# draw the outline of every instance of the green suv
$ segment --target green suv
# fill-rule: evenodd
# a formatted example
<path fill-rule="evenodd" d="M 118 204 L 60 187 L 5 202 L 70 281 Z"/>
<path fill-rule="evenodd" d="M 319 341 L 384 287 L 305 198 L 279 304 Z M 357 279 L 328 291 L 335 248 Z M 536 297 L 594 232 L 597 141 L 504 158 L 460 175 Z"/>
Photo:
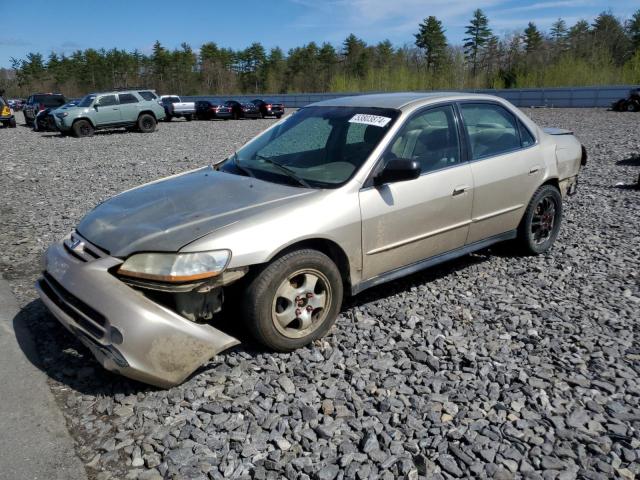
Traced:
<path fill-rule="evenodd" d="M 125 128 L 146 133 L 155 131 L 157 122 L 165 117 L 164 108 L 160 105 L 154 92 L 149 90 L 127 90 L 95 93 L 87 95 L 75 106 L 67 109 L 59 109 L 52 112 L 57 129 L 63 134 L 72 134 L 77 137 L 85 137 L 93 135 L 94 131 L 101 129 Z"/>

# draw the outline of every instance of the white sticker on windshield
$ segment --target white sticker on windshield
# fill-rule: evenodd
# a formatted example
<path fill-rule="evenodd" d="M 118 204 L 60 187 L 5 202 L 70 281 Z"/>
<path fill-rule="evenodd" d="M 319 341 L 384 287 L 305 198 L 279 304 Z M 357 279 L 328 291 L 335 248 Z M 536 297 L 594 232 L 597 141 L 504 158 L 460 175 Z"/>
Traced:
<path fill-rule="evenodd" d="M 348 121 L 351 123 L 356 123 L 363 124 L 372 125 L 380 127 L 385 127 L 391 120 L 391 118 L 382 116 L 366 114 L 356 114 Z"/>

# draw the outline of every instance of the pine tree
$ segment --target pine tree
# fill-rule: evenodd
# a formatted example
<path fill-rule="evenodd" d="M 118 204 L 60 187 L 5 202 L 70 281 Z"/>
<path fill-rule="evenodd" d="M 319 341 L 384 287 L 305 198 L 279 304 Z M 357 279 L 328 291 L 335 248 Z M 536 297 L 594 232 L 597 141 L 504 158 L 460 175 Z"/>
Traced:
<path fill-rule="evenodd" d="M 441 22 L 434 16 L 428 16 L 419 26 L 419 31 L 415 36 L 415 45 L 423 50 L 425 58 L 427 69 L 432 70 L 436 70 L 440 68 L 444 62 L 446 55 L 447 42 Z"/>
<path fill-rule="evenodd" d="M 550 37 L 553 44 L 556 49 L 561 50 L 566 49 L 566 42 L 568 31 L 566 23 L 562 18 L 558 18 L 558 20 L 551 25 L 550 32 Z"/>
<path fill-rule="evenodd" d="M 477 74 L 479 63 L 483 49 L 489 41 L 492 36 L 492 32 L 488 25 L 488 19 L 481 9 L 476 9 L 473 14 L 470 24 L 466 27 L 465 32 L 467 36 L 464 40 L 464 50 L 467 61 L 471 63 L 472 67 L 472 72 L 474 76 Z"/>
<path fill-rule="evenodd" d="M 629 38 L 632 44 L 632 49 L 636 50 L 640 49 L 640 9 L 635 11 L 630 20 L 627 21 L 626 26 L 626 31 Z"/>
<path fill-rule="evenodd" d="M 528 53 L 532 53 L 540 49 L 542 45 L 543 41 L 542 35 L 536 26 L 533 22 L 529 22 L 527 27 L 524 31 L 524 37 L 525 51 Z"/>
<path fill-rule="evenodd" d="M 629 57 L 631 52 L 630 42 L 619 19 L 614 16 L 611 11 L 604 11 L 597 16 L 592 25 L 595 44 L 608 50 L 613 59 L 618 65 L 622 65 Z"/>

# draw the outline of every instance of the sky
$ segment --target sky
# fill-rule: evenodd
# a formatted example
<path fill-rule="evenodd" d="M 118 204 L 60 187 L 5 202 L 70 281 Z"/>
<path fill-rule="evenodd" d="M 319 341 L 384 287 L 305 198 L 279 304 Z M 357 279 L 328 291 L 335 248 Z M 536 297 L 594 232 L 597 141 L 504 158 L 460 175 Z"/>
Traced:
<path fill-rule="evenodd" d="M 387 39 L 398 46 L 413 42 L 419 23 L 427 16 L 434 15 L 443 22 L 449 42 L 455 44 L 461 43 L 465 29 L 474 8 L 484 9 L 494 33 L 505 34 L 522 29 L 532 20 L 544 31 L 560 16 L 570 25 L 583 18 L 590 21 L 603 10 L 611 9 L 616 16 L 625 19 L 640 7 L 640 0 L 454 0 L 184 0 L 40 0 L 0 0 L 0 67 L 10 67 L 11 57 L 22 58 L 29 52 L 40 52 L 46 56 L 52 51 L 68 54 L 79 49 L 94 48 L 138 50 L 148 54 L 157 39 L 167 48 L 177 48 L 184 41 L 197 50 L 202 43 L 213 41 L 220 46 L 241 49 L 258 40 L 267 48 L 279 46 L 285 50 L 312 41 L 319 43 L 326 41 L 338 46 L 350 32 L 371 44 Z"/>

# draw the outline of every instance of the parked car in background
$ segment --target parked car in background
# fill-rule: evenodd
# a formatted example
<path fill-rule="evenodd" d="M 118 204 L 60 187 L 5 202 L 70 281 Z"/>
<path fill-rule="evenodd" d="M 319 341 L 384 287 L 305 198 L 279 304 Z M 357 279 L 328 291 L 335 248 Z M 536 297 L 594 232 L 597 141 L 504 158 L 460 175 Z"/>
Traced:
<path fill-rule="evenodd" d="M 23 107 L 24 102 L 20 99 L 10 99 L 6 101 L 10 108 L 11 108 L 15 111 L 21 111 Z"/>
<path fill-rule="evenodd" d="M 250 102 L 257 106 L 261 114 L 262 118 L 270 116 L 275 116 L 276 118 L 280 118 L 284 115 L 285 111 L 284 105 L 281 103 L 270 102 L 259 99 L 256 99 Z"/>
<path fill-rule="evenodd" d="M 223 104 L 219 104 L 211 101 L 202 100 L 195 102 L 195 115 L 196 119 L 201 120 L 223 119 L 226 120 L 233 117 L 231 108 Z"/>
<path fill-rule="evenodd" d="M 82 219 L 74 231 L 47 250 L 37 290 L 47 308 L 90 349 L 105 368 L 138 380 L 165 387 L 180 383 L 211 356 L 240 342 L 216 327 L 214 316 L 229 298 L 237 298 L 246 332 L 274 351 L 291 351 L 322 337 L 329 331 L 341 309 L 343 297 L 506 240 L 514 241 L 514 249 L 533 256 L 550 250 L 559 232 L 564 198 L 576 192 L 578 175 L 586 160 L 586 151 L 569 130 L 543 130 L 506 100 L 494 96 L 460 93 L 404 93 L 344 97 L 312 104 L 260 134 L 230 157 L 215 164 L 131 189 L 99 204 Z M 234 287 L 238 296 L 223 295 Z"/>
<path fill-rule="evenodd" d="M 46 109 L 39 112 L 34 122 L 34 127 L 33 127 L 35 131 L 56 131 L 55 118 L 52 112 L 57 109 L 51 107 Z M 65 104 L 56 110 L 65 110 L 69 108 L 74 107 L 82 98 L 77 98 L 69 101 Z"/>
<path fill-rule="evenodd" d="M 621 111 L 636 112 L 640 111 L 640 88 L 635 88 L 630 90 L 627 97 L 618 100 L 612 104 L 611 109 L 615 111 Z"/>
<path fill-rule="evenodd" d="M 58 109 L 52 112 L 55 119 L 56 127 L 62 134 L 72 134 L 77 137 L 84 137 L 91 136 L 97 130 L 119 128 L 125 128 L 145 133 L 150 133 L 156 130 L 157 121 L 162 120 L 165 114 L 164 108 L 155 100 L 145 100 L 137 90 L 119 90 L 115 91 L 93 93 L 85 96 L 74 106 L 62 109 Z"/>
<path fill-rule="evenodd" d="M 39 112 L 47 109 L 48 108 L 58 108 L 66 103 L 65 97 L 59 93 L 39 93 L 29 96 L 23 110 L 26 125 L 33 127 L 36 118 Z"/>
<path fill-rule="evenodd" d="M 257 106 L 250 102 L 240 102 L 233 100 L 228 100 L 223 104 L 227 107 L 231 109 L 232 114 L 232 118 L 236 119 L 245 118 L 249 118 L 256 119 L 261 117 L 260 111 Z"/>
<path fill-rule="evenodd" d="M 16 126 L 16 122 L 13 110 L 4 99 L 0 96 L 0 122 L 4 127 L 15 128 Z"/>
<path fill-rule="evenodd" d="M 159 98 L 165 110 L 165 121 L 170 121 L 174 118 L 184 118 L 188 121 L 191 121 L 196 111 L 195 102 L 183 102 L 179 96 L 171 95 L 164 95 Z"/>

